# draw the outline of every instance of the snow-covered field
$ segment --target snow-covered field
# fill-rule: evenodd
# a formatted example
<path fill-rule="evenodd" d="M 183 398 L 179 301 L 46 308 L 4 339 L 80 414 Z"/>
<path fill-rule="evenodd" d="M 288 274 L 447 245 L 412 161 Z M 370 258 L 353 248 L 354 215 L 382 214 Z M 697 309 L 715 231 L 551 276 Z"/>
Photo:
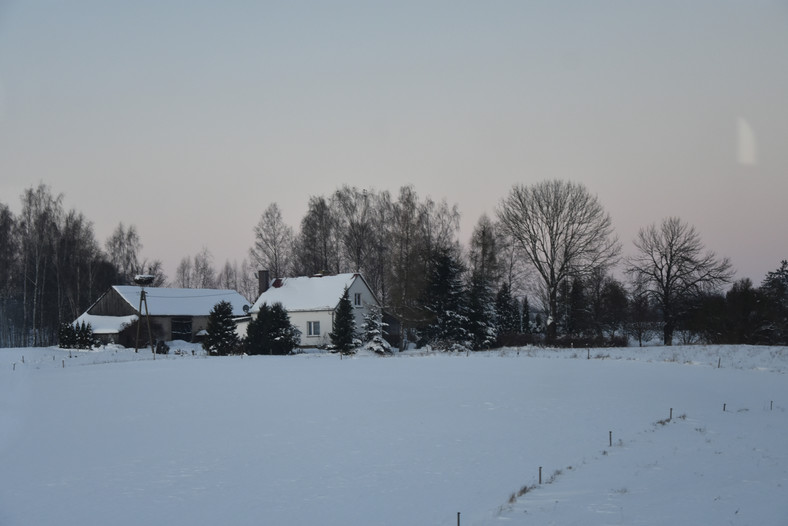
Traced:
<path fill-rule="evenodd" d="M 0 349 L 0 525 L 376 525 L 456 525 L 459 511 L 462 525 L 591 525 L 783 525 L 788 524 L 788 347 L 696 347 L 565 350 L 522 349 L 463 355 L 412 352 L 389 358 L 311 354 L 287 357 L 206 358 L 182 343 L 186 356 L 153 357 L 149 352 L 118 349 L 71 353 L 53 348 Z"/>

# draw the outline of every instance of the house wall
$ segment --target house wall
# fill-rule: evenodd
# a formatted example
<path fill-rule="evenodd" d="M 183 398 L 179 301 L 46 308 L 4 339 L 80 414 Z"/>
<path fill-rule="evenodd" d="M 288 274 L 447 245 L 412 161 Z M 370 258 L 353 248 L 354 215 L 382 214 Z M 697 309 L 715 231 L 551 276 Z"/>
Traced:
<path fill-rule="evenodd" d="M 362 279 L 359 278 L 354 280 L 348 292 L 351 303 L 354 307 L 354 311 L 356 330 L 360 332 L 364 324 L 364 317 L 369 311 L 369 305 L 378 305 L 378 303 L 373 295 Z M 361 306 L 357 306 L 354 301 L 356 292 L 361 294 Z"/>
<path fill-rule="evenodd" d="M 288 313 L 292 324 L 301 331 L 301 337 L 300 346 L 305 347 L 313 347 L 330 344 L 330 339 L 329 334 L 332 330 L 333 316 L 332 318 L 333 311 L 297 311 Z M 310 321 L 316 321 L 320 322 L 320 334 L 317 338 L 308 336 L 307 328 Z"/>

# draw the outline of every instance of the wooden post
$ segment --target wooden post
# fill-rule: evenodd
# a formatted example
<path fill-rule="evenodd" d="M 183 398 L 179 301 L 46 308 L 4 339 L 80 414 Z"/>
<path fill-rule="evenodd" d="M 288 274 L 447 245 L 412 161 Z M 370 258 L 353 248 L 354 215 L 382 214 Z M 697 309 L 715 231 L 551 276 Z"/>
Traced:
<path fill-rule="evenodd" d="M 770 411 L 773 410 L 773 401 L 771 401 L 770 404 Z"/>
<path fill-rule="evenodd" d="M 590 348 L 587 348 L 587 359 L 590 360 Z"/>
<path fill-rule="evenodd" d="M 718 368 L 720 368 L 721 364 L 721 358 L 722 357 L 718 358 Z"/>
<path fill-rule="evenodd" d="M 609 431 L 609 447 L 612 447 L 612 431 Z"/>
<path fill-rule="evenodd" d="M 21 361 L 24 365 L 25 362 L 24 355 L 22 355 L 21 360 Z"/>
<path fill-rule="evenodd" d="M 726 403 L 724 403 L 723 406 L 723 410 L 725 413 L 726 409 Z"/>
<path fill-rule="evenodd" d="M 15 362 L 11 365 L 13 365 L 12 371 L 15 371 Z"/>
<path fill-rule="evenodd" d="M 460 526 L 460 512 L 457 512 L 457 526 Z"/>
<path fill-rule="evenodd" d="M 62 360 L 62 368 L 66 367 L 65 366 L 65 362 L 66 361 Z"/>
<path fill-rule="evenodd" d="M 669 420 L 672 420 L 672 416 L 673 408 L 670 408 L 670 413 Z"/>
<path fill-rule="evenodd" d="M 539 483 L 541 486 L 542 482 L 542 468 L 540 465 L 539 470 Z"/>

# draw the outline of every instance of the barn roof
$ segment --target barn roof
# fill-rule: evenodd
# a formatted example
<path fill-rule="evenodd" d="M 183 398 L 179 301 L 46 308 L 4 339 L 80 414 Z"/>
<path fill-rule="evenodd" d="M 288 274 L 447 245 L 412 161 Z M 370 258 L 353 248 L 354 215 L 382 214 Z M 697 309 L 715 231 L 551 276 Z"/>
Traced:
<path fill-rule="evenodd" d="M 232 306 L 234 316 L 241 316 L 245 314 L 243 308 L 248 302 L 244 297 L 234 290 L 217 289 L 195 289 L 150 287 L 145 289 L 149 314 L 153 316 L 207 316 L 216 304 L 222 301 L 228 301 Z M 112 286 L 115 291 L 136 310 L 140 307 L 140 286 Z"/>

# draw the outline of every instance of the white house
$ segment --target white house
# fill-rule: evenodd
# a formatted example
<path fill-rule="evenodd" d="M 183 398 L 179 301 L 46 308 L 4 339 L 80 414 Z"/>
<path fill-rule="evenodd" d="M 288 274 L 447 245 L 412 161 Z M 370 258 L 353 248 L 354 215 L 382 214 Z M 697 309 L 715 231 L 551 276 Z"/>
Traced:
<path fill-rule="evenodd" d="M 330 343 L 329 333 L 332 331 L 334 314 L 346 287 L 354 309 L 356 328 L 360 330 L 364 322 L 364 316 L 370 312 L 370 306 L 380 306 L 379 302 L 362 276 L 357 273 L 349 273 L 326 276 L 319 275 L 308 277 L 280 278 L 268 281 L 266 271 L 261 271 L 260 276 L 262 292 L 250 311 L 251 315 L 256 318 L 263 304 L 281 303 L 289 315 L 291 323 L 301 331 L 301 346 L 318 346 Z"/>

